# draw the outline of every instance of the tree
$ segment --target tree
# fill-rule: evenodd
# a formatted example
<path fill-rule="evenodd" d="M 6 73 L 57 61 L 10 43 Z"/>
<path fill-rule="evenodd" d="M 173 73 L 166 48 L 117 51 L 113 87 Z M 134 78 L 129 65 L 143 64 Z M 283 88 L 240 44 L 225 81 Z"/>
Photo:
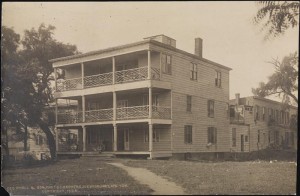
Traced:
<path fill-rule="evenodd" d="M 9 155 L 8 140 L 8 127 L 12 126 L 16 126 L 18 135 L 20 132 L 20 122 L 26 120 L 26 116 L 24 110 L 10 98 L 16 96 L 16 92 L 11 89 L 13 89 L 20 84 L 15 80 L 14 80 L 17 67 L 20 61 L 20 59 L 17 50 L 19 46 L 20 42 L 20 35 L 15 33 L 13 29 L 2 26 L 1 29 L 2 34 L 1 39 L 1 91 L 2 89 L 1 98 L 1 140 L 2 146 L 7 156 Z"/>
<path fill-rule="evenodd" d="M 252 90 L 253 94 L 261 97 L 265 97 L 267 96 L 276 94 L 280 96 L 282 95 L 283 101 L 284 103 L 289 104 L 291 103 L 291 98 L 297 105 L 298 103 L 298 99 L 297 95 L 298 91 L 298 55 L 296 51 L 295 53 L 291 54 L 290 55 L 283 58 L 281 62 L 277 60 L 273 59 L 272 63 L 275 67 L 275 73 L 274 73 L 269 77 L 269 81 L 266 83 L 261 82 L 258 88 L 252 88 Z"/>
<path fill-rule="evenodd" d="M 47 106 L 53 101 L 52 86 L 50 81 L 54 81 L 52 64 L 48 62 L 51 59 L 71 55 L 78 53 L 76 46 L 59 42 L 53 38 L 53 32 L 56 28 L 50 25 L 47 27 L 42 23 L 36 31 L 33 27 L 31 30 L 25 30 L 23 38 L 21 42 L 24 49 L 18 51 L 19 59 L 20 59 L 17 66 L 15 66 L 14 73 L 6 72 L 3 78 L 3 83 L 6 83 L 10 78 L 19 85 L 13 85 L 8 82 L 8 85 L 10 85 L 11 93 L 5 94 L 5 95 L 9 105 L 16 104 L 25 112 L 27 121 L 24 123 L 31 125 L 38 125 L 46 135 L 52 159 L 55 157 L 55 142 L 53 134 L 49 128 L 47 120 L 43 114 L 45 106 Z"/>
<path fill-rule="evenodd" d="M 256 14 L 253 21 L 256 24 L 264 23 L 262 24 L 262 28 L 261 30 L 263 31 L 267 29 L 267 35 L 266 33 L 265 39 L 267 39 L 271 37 L 276 37 L 280 35 L 283 35 L 287 29 L 296 27 L 298 26 L 299 8 L 299 1 L 258 1 L 257 3 L 260 8 Z"/>

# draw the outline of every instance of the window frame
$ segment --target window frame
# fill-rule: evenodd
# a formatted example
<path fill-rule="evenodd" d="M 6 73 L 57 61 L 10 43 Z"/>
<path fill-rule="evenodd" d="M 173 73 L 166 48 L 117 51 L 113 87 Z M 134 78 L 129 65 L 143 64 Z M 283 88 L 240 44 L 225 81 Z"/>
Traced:
<path fill-rule="evenodd" d="M 237 140 L 236 133 L 236 128 L 232 128 L 232 147 L 236 147 L 236 138 Z"/>
<path fill-rule="evenodd" d="M 187 144 L 192 144 L 193 142 L 193 126 L 191 125 L 185 125 L 184 128 L 184 143 Z"/>
<path fill-rule="evenodd" d="M 197 81 L 198 79 L 198 64 L 191 62 L 190 67 L 190 80 Z"/>
<path fill-rule="evenodd" d="M 152 142 L 160 142 L 160 133 L 158 129 L 153 129 L 152 138 Z M 149 130 L 145 129 L 147 130 L 144 130 L 144 143 L 149 142 Z"/>
<path fill-rule="evenodd" d="M 207 109 L 208 115 L 207 113 L 208 117 L 212 118 L 216 117 L 214 115 L 215 106 L 215 102 L 214 104 L 215 101 L 212 99 L 209 99 L 207 102 Z M 211 106 L 212 104 L 212 108 Z"/>
<path fill-rule="evenodd" d="M 211 143 L 212 145 L 216 145 L 217 143 L 217 128 L 215 127 L 208 127 L 207 132 L 207 144 Z"/>
<path fill-rule="evenodd" d="M 172 55 L 166 54 L 167 53 L 162 53 L 161 55 L 161 59 L 162 73 L 165 74 L 172 75 Z"/>
<path fill-rule="evenodd" d="M 216 73 L 215 78 L 215 86 L 219 88 L 223 87 L 222 86 L 222 76 L 221 71 L 215 70 Z"/>
<path fill-rule="evenodd" d="M 186 98 L 186 102 L 187 106 L 186 111 L 188 112 L 192 112 L 192 96 L 191 95 L 187 95 Z"/>
<path fill-rule="evenodd" d="M 264 107 L 262 107 L 262 121 L 265 121 L 266 119 L 265 110 L 267 109 Z"/>

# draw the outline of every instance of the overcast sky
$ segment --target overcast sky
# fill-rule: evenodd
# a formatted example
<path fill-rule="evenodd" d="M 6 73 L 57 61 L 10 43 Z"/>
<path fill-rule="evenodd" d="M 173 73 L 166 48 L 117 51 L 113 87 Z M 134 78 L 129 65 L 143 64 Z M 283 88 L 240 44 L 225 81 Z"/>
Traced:
<path fill-rule="evenodd" d="M 81 52 L 86 52 L 143 40 L 144 37 L 160 34 L 164 34 L 173 38 L 177 41 L 178 48 L 194 54 L 194 38 L 199 37 L 203 38 L 203 57 L 234 69 L 230 73 L 230 98 L 234 98 L 235 93 L 239 92 L 241 97 L 252 96 L 251 87 L 257 87 L 260 81 L 266 82 L 268 77 L 274 70 L 271 64 L 267 63 L 273 58 L 280 58 L 298 50 L 298 29 L 291 29 L 283 36 L 267 42 L 263 41 L 264 34 L 259 32 L 260 28 L 252 24 L 252 19 L 258 8 L 255 2 L 214 2 L 86 2 L 74 2 L 70 3 L 64 2 L 39 3 L 29 2 L 8 2 L 2 3 L 2 25 L 13 28 L 18 34 L 22 35 L 25 29 L 37 28 L 41 23 L 50 24 L 56 26 L 55 38 L 61 42 L 75 44 Z"/>

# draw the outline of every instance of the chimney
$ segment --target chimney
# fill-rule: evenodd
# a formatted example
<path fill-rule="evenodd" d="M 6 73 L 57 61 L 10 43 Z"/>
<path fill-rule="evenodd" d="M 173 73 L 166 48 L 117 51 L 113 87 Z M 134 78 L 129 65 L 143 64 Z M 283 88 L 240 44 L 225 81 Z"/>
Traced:
<path fill-rule="evenodd" d="M 203 40 L 200 38 L 195 38 L 195 55 L 196 55 L 202 58 L 202 53 L 203 47 L 202 46 Z"/>
<path fill-rule="evenodd" d="M 235 103 L 238 107 L 239 104 L 240 94 L 238 93 L 235 94 L 236 100 L 235 98 Z"/>

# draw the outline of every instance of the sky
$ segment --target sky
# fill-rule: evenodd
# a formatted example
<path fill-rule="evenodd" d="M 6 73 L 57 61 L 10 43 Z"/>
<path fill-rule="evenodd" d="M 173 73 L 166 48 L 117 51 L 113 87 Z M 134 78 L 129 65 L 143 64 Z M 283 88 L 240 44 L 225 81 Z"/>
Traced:
<path fill-rule="evenodd" d="M 281 59 L 293 52 L 298 51 L 299 33 L 298 28 L 290 29 L 282 36 L 268 41 L 263 40 L 265 34 L 260 32 L 260 26 L 255 25 L 251 22 L 259 7 L 256 3 L 251 1 L 243 2 L 219 2 L 215 1 L 197 2 L 166 2 L 6 2 L 2 3 L 2 25 L 13 28 L 16 32 L 22 36 L 25 29 L 37 28 L 42 23 L 55 26 L 56 28 L 54 37 L 59 41 L 66 43 L 75 44 L 80 52 L 87 52 L 144 40 L 143 38 L 159 34 L 163 34 L 176 39 L 176 47 L 194 54 L 194 40 L 197 36 L 203 39 L 203 57 L 207 59 L 232 68 L 230 72 L 230 99 L 234 98 L 236 93 L 240 93 L 240 97 L 252 96 L 251 88 L 258 86 L 260 82 L 268 82 L 268 76 L 274 72 L 274 68 L 269 62 L 275 58 Z M 270 99 L 279 100 L 276 96 Z"/>

